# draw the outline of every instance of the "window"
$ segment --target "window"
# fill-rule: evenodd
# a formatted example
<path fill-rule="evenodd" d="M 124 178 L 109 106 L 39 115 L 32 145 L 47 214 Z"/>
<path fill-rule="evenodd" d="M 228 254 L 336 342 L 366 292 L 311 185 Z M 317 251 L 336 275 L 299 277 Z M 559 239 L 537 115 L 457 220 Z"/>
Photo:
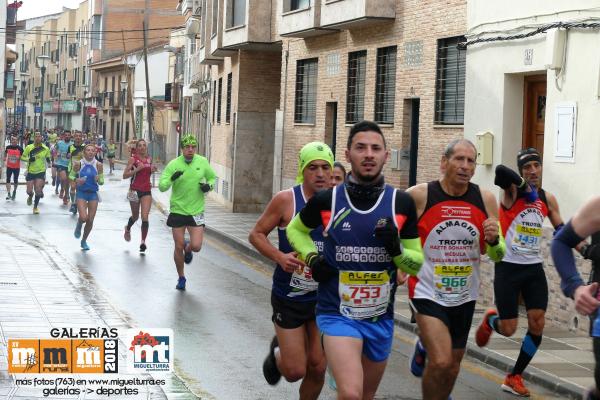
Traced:
<path fill-rule="evenodd" d="M 310 7 L 310 0 L 288 0 L 287 3 L 289 4 L 289 8 L 285 10 L 287 11 L 291 11 L 308 8 Z"/>
<path fill-rule="evenodd" d="M 349 53 L 348 69 L 347 90 L 346 123 L 355 123 L 364 119 L 365 78 L 366 72 L 366 62 L 367 50 Z"/>
<path fill-rule="evenodd" d="M 112 86 L 112 92 L 116 91 L 115 90 L 115 76 L 112 76 L 112 83 L 111 88 Z"/>
<path fill-rule="evenodd" d="M 231 0 L 231 11 L 229 16 L 228 27 L 240 26 L 245 24 L 246 10 L 246 0 Z"/>
<path fill-rule="evenodd" d="M 222 92 L 222 78 L 219 78 L 218 83 L 218 90 L 217 109 L 217 123 L 221 124 L 221 112 Z"/>
<path fill-rule="evenodd" d="M 464 36 L 456 37 L 438 40 L 436 82 L 435 119 L 435 124 L 463 124 L 464 117 L 465 80 L 466 49 L 458 49 L 458 43 L 466 41 Z"/>
<path fill-rule="evenodd" d="M 297 63 L 296 80 L 295 101 L 295 110 L 294 123 L 315 123 L 316 109 L 317 76 L 318 74 L 318 58 L 312 58 L 314 59 L 298 60 Z"/>
<path fill-rule="evenodd" d="M 227 74 L 227 84 L 226 105 L 226 114 L 225 119 L 226 123 L 230 123 L 231 121 L 231 107 L 232 85 L 232 73 Z"/>
<path fill-rule="evenodd" d="M 82 66 L 81 82 L 83 86 L 84 85 L 86 84 L 86 67 L 84 66 Z"/>
<path fill-rule="evenodd" d="M 90 33 L 91 43 L 91 49 L 94 50 L 100 49 L 100 44 L 102 33 L 101 34 L 102 28 L 102 15 L 94 15 L 92 22 L 92 28 Z"/>
<path fill-rule="evenodd" d="M 396 73 L 396 64 L 397 48 L 395 46 L 378 49 L 377 54 L 376 81 L 375 104 L 375 122 L 382 123 L 393 124 L 394 120 L 395 87 Z"/>
<path fill-rule="evenodd" d="M 109 78 L 105 77 L 104 82 L 104 92 L 107 92 L 108 90 L 108 79 Z"/>

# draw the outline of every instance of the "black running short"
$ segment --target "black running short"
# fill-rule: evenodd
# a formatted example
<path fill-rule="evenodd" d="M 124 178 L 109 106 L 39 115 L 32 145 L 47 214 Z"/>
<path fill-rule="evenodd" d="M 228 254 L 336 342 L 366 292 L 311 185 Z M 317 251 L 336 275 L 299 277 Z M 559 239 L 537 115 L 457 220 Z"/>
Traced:
<path fill-rule="evenodd" d="M 204 227 L 205 223 L 204 222 L 197 224 L 193 216 L 183 215 L 174 213 L 170 213 L 167 220 L 167 226 L 174 228 L 187 227 L 194 227 L 199 226 Z M 202 222 L 204 219 L 202 217 Z"/>
<path fill-rule="evenodd" d="M 31 174 L 33 173 L 27 173 L 26 178 L 26 180 L 27 182 L 39 179 L 43 179 L 45 182 L 46 176 L 45 172 L 40 172 L 42 173 Z"/>
<path fill-rule="evenodd" d="M 136 190 L 136 191 L 138 198 L 139 199 L 140 199 L 145 196 L 151 196 L 151 191 L 142 191 Z"/>
<path fill-rule="evenodd" d="M 272 321 L 280 327 L 284 329 L 294 329 L 299 327 L 311 320 L 315 320 L 316 316 L 316 301 L 303 301 L 305 302 L 294 301 L 277 296 L 272 293 L 271 296 L 271 303 L 273 310 Z"/>
<path fill-rule="evenodd" d="M 7 178 L 6 176 L 6 181 L 8 184 L 11 180 L 11 176 L 13 179 L 14 184 L 17 184 L 20 172 L 20 169 L 18 168 L 7 168 L 6 170 Z"/>
<path fill-rule="evenodd" d="M 548 302 L 548 287 L 546 278 L 542 263 L 534 264 L 517 264 L 506 262 L 500 262 L 495 264 L 494 292 L 496 305 L 500 319 L 513 319 L 518 317 L 519 295 L 521 293 L 527 310 L 534 309 L 539 309 L 546 310 Z"/>
<path fill-rule="evenodd" d="M 410 307 L 415 313 L 425 315 L 439 319 L 446 325 L 450 333 L 453 349 L 465 349 L 475 308 L 475 301 L 471 301 L 457 306 L 450 307 L 441 305 L 431 300 L 418 298 L 414 298 L 410 300 Z"/>

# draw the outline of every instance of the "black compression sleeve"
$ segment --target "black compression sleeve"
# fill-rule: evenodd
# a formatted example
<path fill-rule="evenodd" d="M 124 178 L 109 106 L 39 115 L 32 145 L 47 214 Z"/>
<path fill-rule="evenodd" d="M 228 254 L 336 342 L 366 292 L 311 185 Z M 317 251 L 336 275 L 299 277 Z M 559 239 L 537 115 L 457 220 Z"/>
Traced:
<path fill-rule="evenodd" d="M 398 190 L 396 194 L 395 209 L 396 215 L 402 215 L 406 217 L 405 222 L 400 231 L 401 238 L 408 239 L 418 238 L 416 206 L 413 199 L 408 193 Z"/>
<path fill-rule="evenodd" d="M 309 228 L 314 229 L 322 225 L 321 211 L 331 211 L 332 193 L 332 188 L 318 193 L 311 198 L 300 212 L 301 221 Z"/>

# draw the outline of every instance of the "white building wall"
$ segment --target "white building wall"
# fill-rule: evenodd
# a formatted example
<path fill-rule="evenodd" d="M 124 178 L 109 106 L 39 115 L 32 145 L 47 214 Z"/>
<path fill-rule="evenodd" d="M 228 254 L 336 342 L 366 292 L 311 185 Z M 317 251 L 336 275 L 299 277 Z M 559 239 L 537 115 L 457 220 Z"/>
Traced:
<path fill-rule="evenodd" d="M 502 163 L 516 168 L 516 155 L 522 144 L 523 119 L 524 76 L 531 74 L 547 74 L 547 89 L 544 146 L 544 168 L 543 187 L 556 195 L 560 205 L 563 218 L 570 218 L 586 199 L 600 192 L 600 181 L 595 179 L 600 171 L 600 136 L 597 132 L 600 113 L 600 30 L 569 30 L 565 69 L 557 81 L 555 71 L 545 69 L 546 47 L 546 33 L 528 39 L 469 46 L 467 52 L 465 137 L 475 141 L 477 133 L 488 131 L 494 133 L 493 154 L 493 166 L 478 166 L 474 181 L 496 193 L 499 189 L 493 185 L 494 169 L 496 165 Z M 600 1 L 547 2 L 539 0 L 524 2 L 513 1 L 497 3 L 480 0 L 469 1 L 469 35 L 486 31 L 510 29 L 521 26 L 595 17 L 600 17 L 600 10 L 559 12 L 565 9 L 600 7 Z M 555 119 L 556 105 L 562 102 L 575 102 L 577 106 L 575 163 L 556 162 L 554 158 L 556 133 Z M 525 65 L 525 49 L 534 50 L 531 65 Z M 522 18 L 537 14 L 537 18 Z"/>

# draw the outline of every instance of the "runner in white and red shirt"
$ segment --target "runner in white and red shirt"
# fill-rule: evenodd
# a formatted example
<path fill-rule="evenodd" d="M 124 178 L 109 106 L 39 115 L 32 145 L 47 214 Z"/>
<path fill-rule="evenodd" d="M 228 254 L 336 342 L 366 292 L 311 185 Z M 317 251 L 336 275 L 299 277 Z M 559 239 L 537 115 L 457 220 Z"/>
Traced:
<path fill-rule="evenodd" d="M 544 220 L 547 216 L 556 230 L 560 229 L 563 225 L 556 198 L 550 193 L 541 188 L 542 168 L 542 159 L 540 154 L 534 147 L 520 150 L 517 157 L 518 173 L 503 165 L 497 165 L 495 184 L 503 189 L 500 205 L 500 221 L 506 241 L 506 253 L 502 261 L 495 263 L 494 294 L 497 309 L 491 309 L 486 312 L 476 334 L 476 342 L 481 347 L 485 346 L 494 331 L 504 336 L 510 337 L 516 332 L 518 317 L 519 295 L 522 295 L 527 312 L 528 330 L 523 340 L 520 352 L 512 371 L 506 377 L 501 387 L 505 391 L 521 396 L 529 396 L 529 392 L 522 380 L 522 374 L 532 359 L 541 343 L 548 300 L 548 287 L 544 270 L 541 246 Z"/>

